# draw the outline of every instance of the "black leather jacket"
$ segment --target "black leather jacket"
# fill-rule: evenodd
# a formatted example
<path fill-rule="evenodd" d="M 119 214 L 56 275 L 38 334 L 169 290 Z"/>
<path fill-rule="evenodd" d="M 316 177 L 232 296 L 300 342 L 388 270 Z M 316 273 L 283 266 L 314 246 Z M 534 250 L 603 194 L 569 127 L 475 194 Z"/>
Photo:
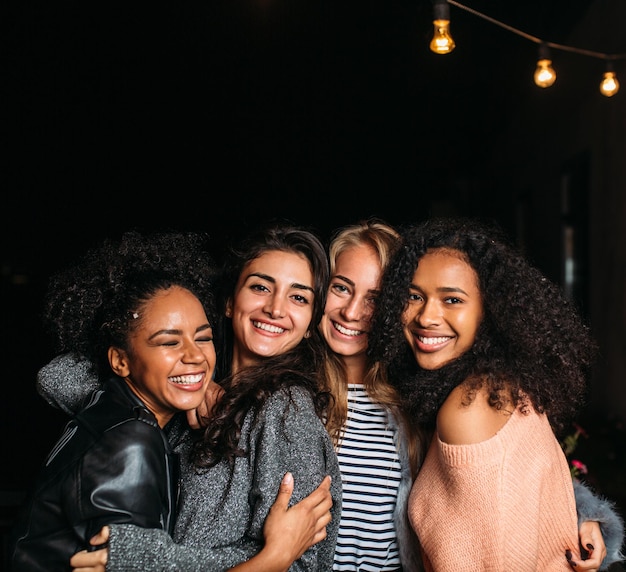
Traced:
<path fill-rule="evenodd" d="M 12 533 L 12 572 L 71 571 L 69 560 L 75 552 L 89 548 L 89 540 L 103 525 L 111 523 L 130 523 L 149 528 L 161 528 L 172 534 L 178 491 L 178 460 L 154 416 L 119 377 L 109 381 L 104 391 L 96 391 L 91 397 L 88 405 L 67 425 L 63 434 L 50 453 L 30 498 L 24 506 Z"/>

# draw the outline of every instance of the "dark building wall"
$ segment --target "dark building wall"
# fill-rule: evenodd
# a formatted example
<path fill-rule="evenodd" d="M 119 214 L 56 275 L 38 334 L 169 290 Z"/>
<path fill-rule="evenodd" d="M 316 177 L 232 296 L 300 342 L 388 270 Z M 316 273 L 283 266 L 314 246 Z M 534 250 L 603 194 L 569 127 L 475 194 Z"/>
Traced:
<path fill-rule="evenodd" d="M 568 288 L 589 319 L 601 353 L 592 381 L 589 413 L 609 419 L 626 420 L 626 66 L 624 61 L 615 61 L 617 76 L 622 82 L 621 91 L 611 98 L 602 97 L 598 89 L 605 63 L 597 59 L 553 51 L 554 65 L 558 75 L 557 82 L 550 88 L 543 90 L 534 86 L 524 105 L 510 110 L 511 120 L 495 146 L 490 168 L 485 169 L 485 193 L 504 194 L 510 204 L 504 209 L 515 222 L 515 234 L 533 261 L 552 278 Z M 592 5 L 572 34 L 568 44 L 604 53 L 626 54 L 626 43 L 621 28 L 626 20 L 626 3 L 619 0 L 600 0 Z M 568 239 L 569 243 L 574 264 L 572 268 L 567 266 Z M 573 286 L 564 282 L 568 274 L 574 278 Z"/>

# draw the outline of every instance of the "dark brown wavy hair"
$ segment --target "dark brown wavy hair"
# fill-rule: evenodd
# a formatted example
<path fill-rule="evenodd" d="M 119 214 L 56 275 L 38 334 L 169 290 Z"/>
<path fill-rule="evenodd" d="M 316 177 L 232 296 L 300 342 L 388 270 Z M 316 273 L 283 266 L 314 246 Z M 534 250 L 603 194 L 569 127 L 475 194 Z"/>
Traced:
<path fill-rule="evenodd" d="M 256 231 L 230 250 L 225 260 L 221 279 L 219 307 L 222 313 L 219 324 L 217 381 L 225 390 L 224 395 L 216 405 L 209 426 L 197 435 L 192 458 L 198 468 L 212 467 L 224 458 L 232 462 L 236 457 L 246 455 L 247 451 L 240 449 L 239 442 L 243 421 L 249 411 L 259 412 L 268 398 L 278 391 L 284 390 L 289 393 L 290 387 L 299 386 L 310 392 L 317 412 L 321 419 L 331 397 L 328 392 L 320 390 L 320 374 L 325 354 L 324 342 L 317 328 L 324 309 L 329 278 L 329 269 L 327 257 L 323 244 L 313 232 L 287 223 L 272 223 Z M 249 262 L 271 251 L 291 252 L 304 256 L 310 265 L 314 281 L 313 313 L 307 336 L 294 348 L 285 354 L 259 359 L 259 363 L 232 374 L 231 370 L 233 343 L 233 335 L 231 321 L 223 316 L 227 299 L 232 297 L 241 272 Z"/>

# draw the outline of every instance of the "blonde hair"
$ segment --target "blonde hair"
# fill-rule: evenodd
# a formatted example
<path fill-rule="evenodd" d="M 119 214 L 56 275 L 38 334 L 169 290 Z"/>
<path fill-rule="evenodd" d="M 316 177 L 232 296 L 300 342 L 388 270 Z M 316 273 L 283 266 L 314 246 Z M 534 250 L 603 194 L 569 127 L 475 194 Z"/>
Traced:
<path fill-rule="evenodd" d="M 380 219 L 371 218 L 339 229 L 332 235 L 329 249 L 330 277 L 335 273 L 337 259 L 342 252 L 351 247 L 365 245 L 371 246 L 377 256 L 383 273 L 400 243 L 400 237 L 395 229 Z M 407 436 L 409 454 L 413 476 L 416 475 L 421 453 L 419 449 L 421 439 L 416 438 L 418 431 L 413 425 L 401 406 L 401 399 L 394 387 L 389 383 L 386 370 L 380 362 L 371 362 L 363 381 L 367 393 L 371 399 L 390 410 Z M 348 415 L 348 406 L 347 375 L 341 357 L 328 349 L 323 369 L 323 378 L 324 388 L 332 394 L 333 398 L 328 407 L 325 418 L 326 427 L 336 448 L 341 442 Z"/>

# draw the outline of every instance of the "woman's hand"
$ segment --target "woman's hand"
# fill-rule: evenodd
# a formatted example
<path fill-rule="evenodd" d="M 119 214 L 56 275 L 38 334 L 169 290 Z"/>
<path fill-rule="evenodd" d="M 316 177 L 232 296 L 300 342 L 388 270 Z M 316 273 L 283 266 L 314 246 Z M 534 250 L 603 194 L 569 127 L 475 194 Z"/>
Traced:
<path fill-rule="evenodd" d="M 99 533 L 94 536 L 90 539 L 91 549 L 79 552 L 73 555 L 70 560 L 70 565 L 74 572 L 105 572 L 108 559 L 108 550 L 107 543 L 109 539 L 110 530 L 108 526 L 104 526 Z M 103 548 L 95 548 L 101 546 Z"/>
<path fill-rule="evenodd" d="M 231 572 L 287 572 L 292 563 L 300 558 L 305 551 L 318 542 L 326 538 L 326 526 L 331 520 L 330 509 L 333 503 L 330 491 L 331 477 L 327 475 L 316 490 L 292 507 L 288 506 L 293 490 L 294 483 L 292 473 L 286 473 L 281 483 L 276 499 L 269 512 L 264 525 L 265 544 L 261 551 L 249 560 L 230 569 Z"/>
<path fill-rule="evenodd" d="M 287 472 L 281 483 L 276 501 L 271 507 L 264 525 L 265 546 L 273 544 L 280 546 L 283 553 L 289 551 L 292 555 L 292 562 L 298 559 L 309 548 L 318 542 L 326 538 L 326 526 L 331 520 L 330 510 L 333 503 L 330 491 L 331 480 L 330 476 L 325 477 L 316 490 L 292 507 L 288 506 L 293 490 L 293 475 Z"/>
<path fill-rule="evenodd" d="M 570 557 L 568 561 L 574 570 L 588 572 L 596 572 L 600 567 L 606 555 L 606 549 L 599 523 L 594 521 L 585 521 L 580 525 L 579 532 L 579 540 L 581 545 L 585 551 L 586 560 L 576 559 L 569 553 Z"/>

